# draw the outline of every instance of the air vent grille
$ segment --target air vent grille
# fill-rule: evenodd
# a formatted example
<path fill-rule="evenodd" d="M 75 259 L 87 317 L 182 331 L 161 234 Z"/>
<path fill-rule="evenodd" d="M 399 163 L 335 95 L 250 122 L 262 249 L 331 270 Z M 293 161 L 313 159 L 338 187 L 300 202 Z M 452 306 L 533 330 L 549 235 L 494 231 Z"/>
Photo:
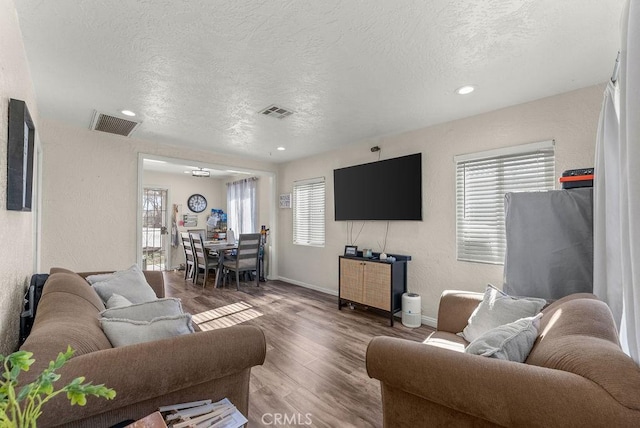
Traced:
<path fill-rule="evenodd" d="M 130 136 L 133 132 L 141 123 L 113 116 L 95 111 L 93 119 L 91 124 L 90 129 L 115 134 L 125 136 Z"/>
<path fill-rule="evenodd" d="M 292 110 L 274 105 L 272 105 L 258 112 L 263 115 L 273 117 L 279 119 L 283 119 L 295 113 Z"/>

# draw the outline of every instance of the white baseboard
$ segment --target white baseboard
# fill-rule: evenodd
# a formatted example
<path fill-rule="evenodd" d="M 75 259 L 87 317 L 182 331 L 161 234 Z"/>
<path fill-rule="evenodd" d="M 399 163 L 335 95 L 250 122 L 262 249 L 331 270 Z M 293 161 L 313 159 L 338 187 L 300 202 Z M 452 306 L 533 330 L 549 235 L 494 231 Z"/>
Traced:
<path fill-rule="evenodd" d="M 421 319 L 422 324 L 429 326 L 433 328 L 437 328 L 437 320 L 434 318 L 426 316 L 422 316 Z"/>
<path fill-rule="evenodd" d="M 295 280 L 280 276 L 277 278 L 282 281 L 286 282 L 306 288 L 310 289 L 335 296 L 338 296 L 338 290 L 329 289 L 300 281 Z"/>
<path fill-rule="evenodd" d="M 334 296 L 338 296 L 338 290 L 329 289 L 300 281 L 295 280 L 280 276 L 277 278 L 282 281 L 286 282 L 306 288 L 310 289 Z M 437 327 L 437 320 L 434 318 L 426 316 L 421 316 L 421 323 L 430 327 L 435 328 Z M 401 313 L 393 315 L 396 317 L 401 318 Z"/>

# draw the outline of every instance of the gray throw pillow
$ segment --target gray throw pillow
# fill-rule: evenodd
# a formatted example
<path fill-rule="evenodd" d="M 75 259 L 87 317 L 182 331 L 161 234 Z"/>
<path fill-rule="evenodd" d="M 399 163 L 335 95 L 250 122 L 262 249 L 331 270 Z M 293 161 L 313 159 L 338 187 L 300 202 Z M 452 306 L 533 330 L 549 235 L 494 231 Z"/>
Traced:
<path fill-rule="evenodd" d="M 542 314 L 531 317 L 523 318 L 511 323 L 497 327 L 483 334 L 468 345 L 465 351 L 467 353 L 500 359 L 518 362 L 524 362 L 528 356 L 536 340 L 539 326 L 539 320 Z"/>
<path fill-rule="evenodd" d="M 129 300 L 122 296 L 114 293 L 107 301 L 106 304 L 106 308 L 109 309 L 119 307 L 128 306 L 132 304 Z"/>
<path fill-rule="evenodd" d="M 88 282 L 93 285 L 95 283 L 109 279 L 115 275 L 115 271 L 111 273 L 99 274 L 90 275 L 85 278 L 87 282 Z"/>
<path fill-rule="evenodd" d="M 189 334 L 194 332 L 190 314 L 186 313 L 185 314 L 163 317 L 157 317 L 150 321 L 141 321 L 113 318 L 102 318 L 101 323 L 103 331 L 113 346 L 118 347 L 158 340 L 185 334 Z"/>
<path fill-rule="evenodd" d="M 124 297 L 132 303 L 140 303 L 155 300 L 157 297 L 150 285 L 148 284 L 144 275 L 137 265 L 133 265 L 132 267 L 126 270 L 117 272 L 92 284 L 93 287 L 105 304 L 113 294 L 118 294 Z"/>
<path fill-rule="evenodd" d="M 125 319 L 137 321 L 152 321 L 154 318 L 180 315 L 184 313 L 181 304 L 181 300 L 177 298 L 163 298 L 147 302 L 120 307 L 111 308 L 101 312 L 102 317 L 107 318 L 112 318 Z"/>
<path fill-rule="evenodd" d="M 468 342 L 472 342 L 488 331 L 499 326 L 513 322 L 522 318 L 534 316 L 539 313 L 546 303 L 545 299 L 533 298 L 514 298 L 499 290 L 490 284 L 486 288 L 482 301 L 474 311 L 468 320 L 468 324 L 460 335 Z"/>

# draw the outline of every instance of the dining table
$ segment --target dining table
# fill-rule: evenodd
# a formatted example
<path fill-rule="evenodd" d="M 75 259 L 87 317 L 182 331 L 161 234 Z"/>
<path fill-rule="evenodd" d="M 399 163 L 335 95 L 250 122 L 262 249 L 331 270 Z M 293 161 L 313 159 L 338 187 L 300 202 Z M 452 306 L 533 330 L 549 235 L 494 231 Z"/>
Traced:
<path fill-rule="evenodd" d="M 226 252 L 237 248 L 237 244 L 224 241 L 204 241 L 203 246 L 207 252 L 218 252 L 218 267 L 216 270 L 216 274 L 214 287 L 218 289 L 221 273 L 223 270 L 223 265 Z"/>

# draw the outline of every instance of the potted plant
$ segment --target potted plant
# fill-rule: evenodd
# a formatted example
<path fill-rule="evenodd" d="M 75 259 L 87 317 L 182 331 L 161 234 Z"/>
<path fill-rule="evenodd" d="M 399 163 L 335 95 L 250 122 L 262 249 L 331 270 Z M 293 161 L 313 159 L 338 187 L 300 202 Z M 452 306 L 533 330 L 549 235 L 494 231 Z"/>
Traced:
<path fill-rule="evenodd" d="M 0 355 L 0 360 L 4 369 L 0 383 L 0 427 L 36 427 L 37 419 L 42 413 L 42 406 L 57 395 L 65 393 L 71 404 L 82 406 L 86 404 L 86 397 L 90 395 L 112 399 L 116 396 L 116 392 L 102 384 L 93 386 L 90 382 L 85 383 L 85 377 L 77 377 L 60 389 L 54 389 L 54 383 L 60 379 L 60 375 L 56 373 L 75 352 L 68 346 L 66 353 L 59 353 L 55 361 L 51 361 L 46 369 L 45 368 L 34 381 L 23 386 L 18 385 L 18 376 L 23 371 L 28 371 L 35 360 L 31 358 L 33 353 L 25 351 L 18 351 L 6 356 Z"/>

